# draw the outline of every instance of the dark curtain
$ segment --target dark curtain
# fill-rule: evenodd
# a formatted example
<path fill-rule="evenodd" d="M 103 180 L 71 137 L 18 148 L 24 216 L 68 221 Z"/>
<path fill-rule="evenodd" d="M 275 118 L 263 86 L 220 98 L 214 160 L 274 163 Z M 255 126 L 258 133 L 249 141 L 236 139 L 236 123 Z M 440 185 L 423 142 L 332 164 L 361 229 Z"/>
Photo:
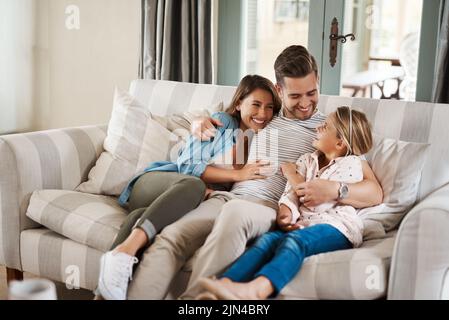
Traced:
<path fill-rule="evenodd" d="M 449 34 L 449 0 L 444 0 L 442 7 L 442 15 L 441 26 L 439 34 L 435 77 L 434 82 L 434 87 L 432 97 L 432 101 L 438 103 L 449 103 L 449 54 L 448 50 Z"/>
<path fill-rule="evenodd" d="M 212 83 L 212 11 L 211 0 L 142 0 L 142 36 L 139 72 L 140 78 L 200 83 Z"/>

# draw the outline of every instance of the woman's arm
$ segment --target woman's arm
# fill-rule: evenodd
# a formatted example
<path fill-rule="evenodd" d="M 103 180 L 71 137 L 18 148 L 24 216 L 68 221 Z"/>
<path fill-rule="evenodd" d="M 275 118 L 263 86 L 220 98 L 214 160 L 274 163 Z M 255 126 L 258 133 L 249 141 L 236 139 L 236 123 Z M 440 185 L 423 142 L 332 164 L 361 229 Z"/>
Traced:
<path fill-rule="evenodd" d="M 339 182 L 317 179 L 307 182 L 298 185 L 297 191 L 297 195 L 304 198 L 304 204 L 307 206 L 316 206 L 326 202 L 335 201 L 339 201 L 340 204 L 352 206 L 356 208 L 363 208 L 381 204 L 383 197 L 383 191 L 367 161 L 362 161 L 363 181 L 357 183 L 349 184 L 348 185 L 349 190 L 347 199 L 338 200 Z"/>
<path fill-rule="evenodd" d="M 238 121 L 228 114 L 223 112 L 219 112 L 212 115 L 222 123 L 222 127 L 217 132 L 215 138 L 209 141 L 199 141 L 193 136 L 189 136 L 183 149 L 176 161 L 179 173 L 201 177 L 211 161 L 217 154 L 225 152 L 231 148 L 234 143 L 233 140 L 233 132 L 238 126 Z"/>
<path fill-rule="evenodd" d="M 266 179 L 266 176 L 260 174 L 260 168 L 269 165 L 258 160 L 255 164 L 249 164 L 245 165 L 242 169 L 228 169 L 218 168 L 211 165 L 207 166 L 205 170 L 201 176 L 201 179 L 206 183 L 221 183 L 236 182 L 248 180 L 259 179 Z"/>

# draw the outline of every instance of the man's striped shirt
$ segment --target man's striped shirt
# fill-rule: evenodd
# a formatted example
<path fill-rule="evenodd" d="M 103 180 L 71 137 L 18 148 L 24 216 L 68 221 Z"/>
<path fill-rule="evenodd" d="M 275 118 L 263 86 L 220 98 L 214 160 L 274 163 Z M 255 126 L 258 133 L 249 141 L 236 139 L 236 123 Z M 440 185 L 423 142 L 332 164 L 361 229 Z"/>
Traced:
<path fill-rule="evenodd" d="M 287 162 L 296 162 L 301 155 L 315 151 L 311 143 L 316 137 L 316 128 L 324 122 L 326 116 L 317 110 L 312 117 L 306 120 L 290 119 L 284 116 L 277 116 L 268 124 L 266 128 L 259 132 L 252 140 L 248 159 L 248 163 L 253 163 L 257 160 L 269 160 L 271 168 L 266 173 L 267 179 L 249 180 L 235 183 L 231 192 L 237 195 L 250 196 L 256 197 L 277 205 L 286 185 L 286 179 L 282 174 L 280 170 L 280 164 Z"/>

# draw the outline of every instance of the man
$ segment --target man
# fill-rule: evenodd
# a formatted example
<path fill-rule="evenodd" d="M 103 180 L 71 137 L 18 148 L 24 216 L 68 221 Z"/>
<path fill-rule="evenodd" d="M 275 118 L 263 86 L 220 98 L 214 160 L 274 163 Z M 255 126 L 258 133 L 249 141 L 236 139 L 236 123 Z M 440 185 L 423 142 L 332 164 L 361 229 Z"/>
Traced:
<path fill-rule="evenodd" d="M 153 245 L 146 251 L 129 288 L 128 298 L 163 299 L 172 280 L 185 262 L 198 250 L 187 289 L 181 298 L 192 299 L 199 293 L 197 283 L 199 278 L 220 274 L 238 257 L 244 252 L 248 241 L 260 236 L 274 226 L 277 203 L 284 189 L 286 180 L 278 169 L 275 174 L 271 175 L 264 179 L 240 182 L 235 184 L 231 191 L 236 198 L 212 199 L 217 202 L 221 201 L 222 209 L 218 212 L 212 202 L 209 213 L 206 204 L 201 211 L 194 214 L 188 214 L 162 231 Z M 296 162 L 300 155 L 313 151 L 312 142 L 315 136 L 315 128 L 324 121 L 325 116 L 316 109 L 319 97 L 318 72 L 315 60 L 303 46 L 290 46 L 281 53 L 275 62 L 276 86 L 283 103 L 283 110 L 264 130 L 275 130 L 278 137 L 277 162 Z M 334 200 L 356 207 L 366 207 L 378 204 L 382 201 L 382 190 L 368 164 L 363 160 L 364 181 L 356 184 L 347 185 L 321 180 L 314 180 L 298 186 L 300 199 L 309 207 Z M 213 125 L 221 125 L 210 119 L 200 119 L 199 129 L 194 134 L 203 139 L 211 138 L 214 133 Z M 257 144 L 259 140 L 253 139 L 248 162 L 257 160 L 257 152 L 262 146 Z M 267 205 L 248 201 L 255 195 Z"/>

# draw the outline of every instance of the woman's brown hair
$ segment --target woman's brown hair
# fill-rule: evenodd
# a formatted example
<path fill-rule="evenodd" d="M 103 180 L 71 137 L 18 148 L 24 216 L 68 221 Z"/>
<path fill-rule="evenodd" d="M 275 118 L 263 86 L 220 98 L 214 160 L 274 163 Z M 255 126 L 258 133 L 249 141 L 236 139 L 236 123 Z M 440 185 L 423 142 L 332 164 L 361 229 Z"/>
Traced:
<path fill-rule="evenodd" d="M 330 118 L 334 125 L 337 131 L 337 136 L 345 142 L 348 149 L 348 155 L 361 155 L 367 153 L 372 148 L 373 142 L 371 126 L 364 113 L 356 110 L 352 110 L 346 106 L 341 106 L 331 116 Z"/>
<path fill-rule="evenodd" d="M 275 87 L 273 83 L 268 79 L 258 75 L 246 75 L 240 82 L 232 99 L 230 106 L 225 111 L 234 117 L 239 121 L 241 120 L 240 112 L 237 108 L 242 100 L 243 100 L 256 89 L 261 89 L 271 93 L 273 100 L 273 113 L 274 115 L 278 114 L 281 108 L 282 104 Z"/>

